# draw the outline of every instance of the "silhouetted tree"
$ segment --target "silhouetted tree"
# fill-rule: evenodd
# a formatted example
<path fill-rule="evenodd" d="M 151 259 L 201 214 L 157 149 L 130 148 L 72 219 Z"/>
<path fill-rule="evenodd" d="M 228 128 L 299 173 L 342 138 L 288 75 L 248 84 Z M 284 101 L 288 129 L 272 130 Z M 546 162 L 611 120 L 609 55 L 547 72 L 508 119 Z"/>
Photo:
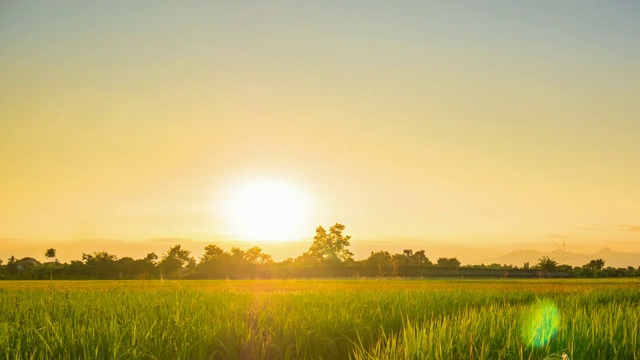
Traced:
<path fill-rule="evenodd" d="M 228 252 L 213 244 L 207 246 L 197 265 L 190 253 L 179 245 L 171 247 L 159 262 L 156 253 L 149 253 L 143 258 L 135 260 L 129 257 L 119 258 L 105 251 L 82 255 L 82 261 L 73 260 L 69 263 L 48 262 L 44 266 L 34 258 L 26 257 L 18 260 L 13 255 L 5 265 L 0 259 L 0 277 L 12 279 L 43 279 L 53 275 L 69 279 L 91 278 L 108 279 L 144 279 L 157 278 L 161 273 L 168 277 L 195 278 L 299 277 L 340 276 L 390 276 L 421 276 L 432 274 L 482 276 L 502 276 L 521 275 L 532 276 L 531 272 L 515 271 L 518 267 L 495 263 L 488 265 L 465 265 L 463 269 L 457 270 L 461 265 L 457 258 L 439 258 L 436 266 L 453 270 L 449 272 L 433 269 L 418 269 L 433 265 L 422 250 L 414 252 L 411 248 L 392 255 L 387 251 L 372 251 L 368 259 L 355 261 L 348 249 L 350 237 L 343 234 L 345 226 L 337 223 L 326 231 L 321 226 L 316 229 L 314 241 L 309 250 L 295 259 L 288 259 L 277 263 L 258 246 L 244 250 L 234 247 Z M 640 275 L 640 269 L 632 266 L 625 268 L 605 267 L 604 259 L 595 259 L 580 267 L 559 264 L 557 260 L 544 256 L 531 268 L 539 270 L 539 275 L 551 276 L 548 271 L 563 271 L 578 277 L 627 277 Z M 56 251 L 52 247 L 44 253 L 48 260 L 55 259 Z M 522 268 L 529 269 L 529 263 L 525 263 Z M 332 265 L 342 264 L 339 268 Z"/>
<path fill-rule="evenodd" d="M 586 263 L 583 267 L 590 269 L 597 270 L 601 270 L 604 268 L 605 262 L 604 260 L 599 258 L 600 259 L 592 260 L 587 264 Z"/>
<path fill-rule="evenodd" d="M 539 259 L 538 263 L 536 264 L 536 268 L 541 269 L 539 270 L 552 271 L 557 270 L 558 264 L 558 262 L 552 259 L 547 256 L 543 256 L 543 257 Z"/>
<path fill-rule="evenodd" d="M 273 263 L 273 259 L 270 255 L 263 253 L 261 247 L 253 247 L 243 252 L 242 263 L 238 276 L 258 278 L 270 277 L 269 268 Z"/>
<path fill-rule="evenodd" d="M 6 267 L 7 274 L 11 275 L 15 275 L 17 273 L 18 269 L 16 262 L 17 262 L 16 258 L 12 255 L 9 259 L 7 264 Z"/>
<path fill-rule="evenodd" d="M 205 252 L 200 259 L 197 269 L 198 276 L 204 278 L 223 278 L 228 276 L 228 274 L 231 270 L 231 255 L 216 245 L 210 244 L 205 247 Z"/>
<path fill-rule="evenodd" d="M 56 251 L 54 248 L 50 248 L 48 249 L 47 249 L 44 255 L 49 261 L 49 276 L 52 281 L 53 279 L 53 268 L 51 263 L 52 259 L 56 258 Z"/>
<path fill-rule="evenodd" d="M 205 246 L 205 252 L 202 256 L 200 260 L 200 264 L 201 264 L 214 261 L 219 259 L 226 254 L 223 249 L 222 249 L 216 245 L 212 244 Z"/>
<path fill-rule="evenodd" d="M 602 271 L 604 268 L 604 259 L 595 259 L 597 260 L 592 260 L 588 263 L 584 265 L 580 268 L 578 268 L 573 272 L 578 276 L 591 278 L 596 277 L 603 277 L 607 275 Z"/>
<path fill-rule="evenodd" d="M 245 273 L 245 267 L 246 263 L 245 256 L 245 252 L 241 249 L 237 247 L 232 247 L 230 251 L 230 256 L 231 261 L 232 273 L 234 277 L 244 277 Z"/>
<path fill-rule="evenodd" d="M 158 256 L 153 252 L 148 254 L 147 254 L 145 258 L 143 260 L 154 265 L 158 264 L 157 263 Z"/>
<path fill-rule="evenodd" d="M 442 257 L 437 260 L 437 266 L 452 269 L 456 269 L 460 267 L 461 263 L 457 258 L 446 258 Z"/>
<path fill-rule="evenodd" d="M 202 256 L 196 270 L 196 277 L 205 278 L 225 278 L 266 277 L 268 274 L 263 271 L 269 267 L 274 263 L 271 256 L 262 252 L 261 247 L 253 247 L 245 251 L 234 246 L 228 253 L 216 245 L 211 244 L 205 247 L 205 252 Z"/>
<path fill-rule="evenodd" d="M 273 263 L 273 260 L 271 256 L 262 252 L 262 249 L 259 247 L 252 247 L 246 251 L 244 257 L 246 261 L 250 264 L 259 265 L 264 265 Z"/>
<path fill-rule="evenodd" d="M 75 278 L 87 276 L 89 273 L 87 266 L 84 262 L 78 260 L 74 260 L 69 263 L 69 264 L 66 269 L 66 274 L 71 276 Z"/>
<path fill-rule="evenodd" d="M 369 257 L 365 261 L 366 265 L 372 267 L 391 266 L 392 260 L 391 254 L 387 251 L 382 251 L 374 252 L 372 251 Z"/>
<path fill-rule="evenodd" d="M 598 275 L 602 274 L 603 277 L 624 277 L 626 272 L 624 268 L 620 268 L 608 267 L 597 273 L 595 274 Z"/>
<path fill-rule="evenodd" d="M 431 262 L 425 254 L 425 250 L 419 250 L 412 254 L 409 258 L 409 262 L 411 266 L 429 266 L 433 265 Z M 458 268 L 459 266 L 461 264 L 458 264 Z"/>
<path fill-rule="evenodd" d="M 116 260 L 117 277 L 121 279 L 131 279 L 135 278 L 136 272 L 137 271 L 136 266 L 136 262 L 133 258 L 129 257 L 124 257 Z"/>
<path fill-rule="evenodd" d="M 320 261 L 315 255 L 310 254 L 310 252 L 304 252 L 304 253 L 300 255 L 293 260 L 293 265 L 297 267 L 309 267 L 319 265 Z"/>
<path fill-rule="evenodd" d="M 307 252 L 321 264 L 338 264 L 352 257 L 354 255 L 347 249 L 350 245 L 349 241 L 352 236 L 342 234 L 345 228 L 342 224 L 337 223 L 330 227 L 328 232 L 321 226 L 317 226 L 313 244 Z"/>
<path fill-rule="evenodd" d="M 109 253 L 105 251 L 95 252 L 92 254 L 82 254 L 82 258 L 88 270 L 89 275 L 100 278 L 116 278 L 118 273 L 117 265 L 116 264 L 117 256 Z"/>
<path fill-rule="evenodd" d="M 190 251 L 181 248 L 181 245 L 175 245 L 168 250 L 161 261 L 158 265 L 162 273 L 166 276 L 183 275 L 178 273 L 179 271 L 187 269 L 191 269 L 195 268 L 195 259 L 190 255 Z"/>
<path fill-rule="evenodd" d="M 156 278 L 158 274 L 157 265 L 156 267 L 158 257 L 154 252 L 148 254 L 143 258 L 135 260 L 133 264 L 130 265 L 131 269 L 131 276 L 137 279 L 147 279 Z"/>
<path fill-rule="evenodd" d="M 52 248 L 48 248 L 50 249 L 47 249 L 44 255 L 51 263 L 51 260 L 56 258 L 56 249 Z"/>

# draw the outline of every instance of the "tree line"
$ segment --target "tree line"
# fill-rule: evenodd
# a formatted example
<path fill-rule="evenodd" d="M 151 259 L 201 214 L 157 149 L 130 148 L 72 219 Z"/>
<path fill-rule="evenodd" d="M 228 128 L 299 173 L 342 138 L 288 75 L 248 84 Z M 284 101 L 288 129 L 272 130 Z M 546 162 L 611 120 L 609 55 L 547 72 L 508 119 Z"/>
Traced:
<path fill-rule="evenodd" d="M 0 279 L 48 279 L 52 277 L 59 279 L 213 279 L 280 278 L 341 276 L 415 276 L 522 277 L 570 276 L 579 277 L 619 277 L 640 276 L 640 267 L 615 268 L 606 266 L 603 259 L 595 259 L 582 266 L 574 267 L 545 256 L 532 266 L 528 262 L 520 266 L 493 264 L 486 264 L 462 266 L 457 258 L 439 258 L 434 262 L 427 257 L 425 250 L 414 251 L 410 249 L 394 254 L 384 251 L 373 252 L 364 260 L 355 260 L 349 249 L 351 237 L 343 234 L 345 225 L 337 223 L 326 230 L 321 226 L 317 227 L 314 240 L 308 251 L 295 258 L 289 258 L 280 262 L 275 261 L 258 246 L 243 250 L 235 246 L 228 252 L 214 244 L 206 245 L 204 254 L 198 259 L 180 245 L 171 246 L 161 257 L 152 252 L 139 259 L 128 257 L 119 258 L 115 255 L 105 251 L 82 254 L 82 259 L 60 264 L 56 257 L 57 251 L 53 248 L 47 249 L 44 254 L 47 261 L 43 264 L 31 257 L 17 259 L 12 256 L 5 265 L 0 259 Z"/>

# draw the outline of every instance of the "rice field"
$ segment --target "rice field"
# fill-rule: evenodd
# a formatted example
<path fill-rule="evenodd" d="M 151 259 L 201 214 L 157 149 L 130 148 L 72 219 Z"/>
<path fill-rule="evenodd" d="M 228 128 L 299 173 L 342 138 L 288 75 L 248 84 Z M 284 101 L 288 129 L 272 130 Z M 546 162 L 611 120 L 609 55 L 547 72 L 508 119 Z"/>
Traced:
<path fill-rule="evenodd" d="M 571 359 L 640 359 L 640 281 L 636 280 L 397 280 L 350 279 L 346 280 L 147 281 L 0 281 L 0 359 L 561 359 L 564 352 Z"/>

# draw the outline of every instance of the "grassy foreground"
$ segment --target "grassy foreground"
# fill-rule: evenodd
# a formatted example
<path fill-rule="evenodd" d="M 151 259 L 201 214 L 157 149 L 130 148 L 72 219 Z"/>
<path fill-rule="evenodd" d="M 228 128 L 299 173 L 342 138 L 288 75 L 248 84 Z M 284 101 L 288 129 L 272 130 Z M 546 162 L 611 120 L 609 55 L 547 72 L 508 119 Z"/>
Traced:
<path fill-rule="evenodd" d="M 564 351 L 572 359 L 640 359 L 640 284 L 639 280 L 352 280 L 153 281 L 75 281 L 49 282 L 0 282 L 0 359 L 371 359 L 560 359 Z"/>

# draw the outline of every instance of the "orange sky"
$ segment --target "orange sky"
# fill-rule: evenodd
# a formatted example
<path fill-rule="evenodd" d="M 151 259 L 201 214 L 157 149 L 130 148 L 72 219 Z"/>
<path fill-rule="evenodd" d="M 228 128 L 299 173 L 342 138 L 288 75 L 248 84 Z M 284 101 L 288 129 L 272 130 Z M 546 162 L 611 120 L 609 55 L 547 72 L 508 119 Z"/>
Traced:
<path fill-rule="evenodd" d="M 456 249 L 493 246 L 502 249 L 549 247 L 565 241 L 577 250 L 608 246 L 620 251 L 640 251 L 640 120 L 640 26 L 638 5 L 572 2 L 553 5 L 486 3 L 430 4 L 406 3 L 396 6 L 380 3 L 326 4 L 322 6 L 294 3 L 271 4 L 239 2 L 192 7 L 162 2 L 151 8 L 126 2 L 75 5 L 40 2 L 0 4 L 0 191 L 0 259 L 45 243 L 85 244 L 91 250 L 91 239 L 117 239 L 110 251 L 122 256 L 132 251 L 122 241 L 154 247 L 153 238 L 178 238 L 246 247 L 243 238 L 234 233 L 217 205 L 228 200 L 238 184 L 267 178 L 289 183 L 309 198 L 308 231 L 299 245 L 264 244 L 283 257 L 296 255 L 308 247 L 316 226 L 344 222 L 359 256 L 391 244 L 375 242 L 390 238 L 402 247 L 449 249 L 454 257 Z"/>

